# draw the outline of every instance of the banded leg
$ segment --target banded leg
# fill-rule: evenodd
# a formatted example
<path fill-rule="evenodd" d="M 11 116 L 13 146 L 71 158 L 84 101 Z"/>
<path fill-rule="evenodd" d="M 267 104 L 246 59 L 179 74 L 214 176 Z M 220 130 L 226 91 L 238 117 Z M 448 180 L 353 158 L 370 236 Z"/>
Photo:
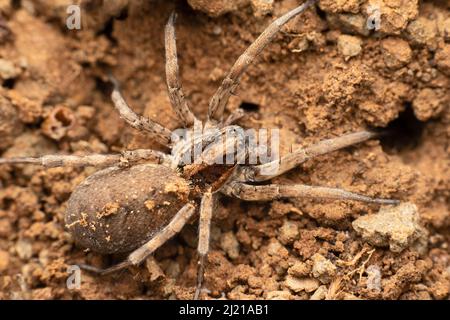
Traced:
<path fill-rule="evenodd" d="M 0 158 L 0 165 L 5 164 L 27 164 L 40 165 L 47 168 L 66 166 L 73 166 L 77 167 L 90 166 L 99 167 L 104 166 L 125 165 L 142 160 L 154 160 L 161 164 L 162 163 L 170 163 L 170 159 L 169 156 L 161 152 L 149 149 L 139 149 L 131 151 L 125 151 L 120 154 L 93 154 L 84 156 L 66 155 L 48 155 L 40 157 L 29 157 L 7 158 Z"/>
<path fill-rule="evenodd" d="M 179 71 L 177 55 L 176 38 L 174 25 L 176 17 L 176 13 L 172 13 L 165 28 L 165 41 L 166 63 L 166 79 L 169 97 L 174 110 L 184 123 L 185 127 L 189 127 L 193 125 L 196 118 L 191 110 L 183 92 L 179 77 Z"/>
<path fill-rule="evenodd" d="M 209 249 L 210 237 L 210 231 L 212 215 L 213 201 L 213 196 L 211 192 L 206 192 L 203 196 L 201 203 L 200 213 L 199 228 L 198 253 L 199 257 L 197 273 L 197 285 L 196 290 L 194 295 L 194 299 L 197 300 L 200 296 L 204 275 L 205 263 Z"/>
<path fill-rule="evenodd" d="M 223 123 L 221 127 L 225 127 L 233 124 L 240 119 L 245 115 L 245 111 L 243 109 L 239 108 L 235 110 L 234 110 Z"/>
<path fill-rule="evenodd" d="M 79 265 L 82 269 L 102 275 L 111 274 L 109 273 L 115 272 L 133 265 L 138 265 L 142 262 L 156 250 L 171 238 L 181 231 L 184 226 L 195 212 L 195 206 L 190 203 L 188 203 L 180 209 L 167 226 L 157 233 L 152 239 L 131 253 L 125 261 L 111 267 L 104 269 L 99 268 L 87 265 Z"/>
<path fill-rule="evenodd" d="M 114 86 L 111 96 L 111 98 L 115 107 L 118 111 L 122 119 L 126 121 L 129 125 L 136 129 L 140 131 L 144 131 L 148 132 L 161 143 L 164 145 L 169 145 L 171 140 L 171 131 L 157 123 L 145 117 L 136 114 L 127 104 L 120 92 L 119 87 L 117 80 L 110 76 L 110 79 Z"/>
<path fill-rule="evenodd" d="M 267 181 L 288 171 L 308 160 L 317 156 L 325 154 L 365 141 L 378 136 L 378 133 L 366 131 L 357 132 L 348 134 L 338 137 L 321 141 L 311 146 L 297 150 L 279 159 L 262 165 L 252 166 L 242 168 L 241 174 L 239 180 L 243 181 L 254 182 Z M 272 168 L 276 168 L 276 172 L 273 172 Z"/>
<path fill-rule="evenodd" d="M 285 14 L 271 23 L 263 32 L 244 52 L 237 60 L 210 101 L 208 113 L 208 119 L 212 119 L 221 122 L 224 110 L 229 98 L 238 85 L 240 78 L 247 68 L 260 53 L 273 39 L 276 34 L 281 28 L 285 24 L 293 18 L 304 11 L 310 6 L 315 3 L 316 0 L 308 0 L 303 4 Z"/>
<path fill-rule="evenodd" d="M 222 190 L 228 195 L 233 196 L 246 201 L 268 201 L 281 198 L 293 198 L 297 197 L 306 198 L 318 198 L 336 200 L 350 200 L 357 201 L 380 204 L 387 204 L 394 205 L 399 203 L 399 201 L 390 199 L 373 198 L 347 191 L 342 189 L 325 187 L 303 185 L 299 184 L 291 185 L 280 185 L 276 184 L 264 185 L 253 185 L 237 182 L 233 182 L 222 188 Z"/>

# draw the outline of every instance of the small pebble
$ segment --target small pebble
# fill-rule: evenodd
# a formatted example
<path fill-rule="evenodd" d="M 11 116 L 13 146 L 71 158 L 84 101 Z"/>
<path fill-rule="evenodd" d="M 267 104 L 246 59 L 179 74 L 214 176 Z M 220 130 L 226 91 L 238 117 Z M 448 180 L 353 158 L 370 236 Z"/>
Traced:
<path fill-rule="evenodd" d="M 266 299 L 269 300 L 291 300 L 292 298 L 292 294 L 288 291 L 284 291 L 279 290 L 275 291 L 269 291 L 267 294 Z"/>
<path fill-rule="evenodd" d="M 322 285 L 311 295 L 310 300 L 324 300 L 326 297 L 328 290 L 328 288 L 324 285 Z"/>
<path fill-rule="evenodd" d="M 240 249 L 239 243 L 234 233 L 232 232 L 227 232 L 222 235 L 221 242 L 221 247 L 227 254 L 231 259 L 235 259 L 239 257 L 239 253 Z"/>
<path fill-rule="evenodd" d="M 320 283 L 317 279 L 311 278 L 298 278 L 288 275 L 286 278 L 285 283 L 286 287 L 293 291 L 294 292 L 298 293 L 299 292 L 304 291 L 309 293 L 314 291 L 319 287 Z"/>
<path fill-rule="evenodd" d="M 345 13 L 343 14 L 331 14 L 326 18 L 332 26 L 334 30 L 342 30 L 346 32 L 354 34 L 356 33 L 363 36 L 367 36 L 370 34 L 371 30 L 367 28 L 367 18 L 363 15 L 358 13 L 358 14 Z"/>
<path fill-rule="evenodd" d="M 309 274 L 311 270 L 311 269 L 309 265 L 303 262 L 296 262 L 295 264 L 288 269 L 288 274 L 292 275 L 296 277 L 303 277 Z"/>
<path fill-rule="evenodd" d="M 222 32 L 222 28 L 219 26 L 217 25 L 213 27 L 213 34 L 217 36 L 221 34 Z"/>
<path fill-rule="evenodd" d="M 27 260 L 31 258 L 32 254 L 32 244 L 25 240 L 20 240 L 18 241 L 17 242 L 15 248 L 18 256 L 23 260 Z"/>
<path fill-rule="evenodd" d="M 311 260 L 313 261 L 312 273 L 314 277 L 320 280 L 323 284 L 329 283 L 332 281 L 336 273 L 336 266 L 329 260 L 324 257 L 320 254 L 317 253 L 312 256 Z"/>
<path fill-rule="evenodd" d="M 0 59 L 0 78 L 3 80 L 13 79 L 19 76 L 20 72 L 21 72 L 20 68 L 16 67 L 13 62 L 4 59 Z"/>
<path fill-rule="evenodd" d="M 434 90 L 430 88 L 425 88 L 420 90 L 416 97 L 413 101 L 412 105 L 414 112 L 415 116 L 421 121 L 426 121 L 432 118 L 437 117 L 444 108 L 446 104 L 443 100 L 439 98 L 439 94 Z"/>
<path fill-rule="evenodd" d="M 402 67 L 410 62 L 412 58 L 412 51 L 407 41 L 399 38 L 395 38 L 389 37 L 391 38 L 384 39 L 381 43 L 383 54 L 383 58 L 384 62 L 388 68 L 397 69 Z"/>
<path fill-rule="evenodd" d="M 258 17 L 266 15 L 272 12 L 273 10 L 274 0 L 251 0 L 252 10 L 253 8 L 254 15 Z"/>
<path fill-rule="evenodd" d="M 49 250 L 45 249 L 44 249 L 39 252 L 39 263 L 43 266 L 47 266 L 50 262 L 50 254 Z"/>
<path fill-rule="evenodd" d="M 288 256 L 289 254 L 288 250 L 278 241 L 276 239 L 272 239 L 268 245 L 267 250 L 268 254 L 272 256 L 279 256 L 283 257 L 284 256 Z"/>
<path fill-rule="evenodd" d="M 247 282 L 250 288 L 252 288 L 256 289 L 264 287 L 264 283 L 263 278 L 251 275 L 248 279 Z"/>
<path fill-rule="evenodd" d="M 410 22 L 407 28 L 407 31 L 409 38 L 413 44 L 421 46 L 426 46 L 431 49 L 435 49 L 437 42 L 437 33 L 438 31 L 436 21 L 427 19 L 428 18 L 420 17 Z"/>
<path fill-rule="evenodd" d="M 362 43 L 361 39 L 355 36 L 345 35 L 339 35 L 337 44 L 339 52 L 344 56 L 345 60 L 347 60 L 360 54 L 362 49 Z"/>
<path fill-rule="evenodd" d="M 296 240 L 299 234 L 299 229 L 296 223 L 292 221 L 286 220 L 285 220 L 281 228 L 280 229 L 280 233 L 279 238 L 280 242 L 286 245 L 286 244 L 290 244 L 295 240 Z"/>
<path fill-rule="evenodd" d="M 383 247 L 389 246 L 390 250 L 394 252 L 400 252 L 413 244 L 417 239 L 424 237 L 426 233 L 425 229 L 421 227 L 419 223 L 420 219 L 419 213 L 416 206 L 411 203 L 403 203 L 397 206 L 382 207 L 377 214 L 368 215 L 362 216 L 355 220 L 352 224 L 357 233 L 361 235 L 363 239 L 373 245 Z"/>
<path fill-rule="evenodd" d="M 217 17 L 226 13 L 236 10 L 249 2 L 248 0 L 236 0 L 232 1 L 226 0 L 187 0 L 188 4 L 195 10 L 199 10 L 207 14 L 212 17 Z"/>

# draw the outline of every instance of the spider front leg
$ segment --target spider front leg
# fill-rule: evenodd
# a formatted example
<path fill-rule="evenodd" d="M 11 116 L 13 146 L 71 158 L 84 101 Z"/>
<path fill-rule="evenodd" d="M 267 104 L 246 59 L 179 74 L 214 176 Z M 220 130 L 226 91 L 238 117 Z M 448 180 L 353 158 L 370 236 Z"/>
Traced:
<path fill-rule="evenodd" d="M 175 30 L 174 25 L 176 17 L 175 13 L 172 13 L 167 23 L 165 30 L 165 40 L 166 62 L 166 79 L 169 97 L 172 106 L 174 110 L 184 123 L 185 127 L 189 127 L 193 125 L 196 119 L 195 115 L 192 112 L 183 92 L 179 77 L 179 71 L 177 55 Z"/>
<path fill-rule="evenodd" d="M 181 208 L 167 226 L 153 236 L 153 238 L 132 252 L 125 261 L 111 267 L 104 269 L 82 264 L 80 267 L 85 270 L 102 275 L 111 274 L 109 273 L 115 272 L 133 265 L 138 265 L 141 263 L 157 249 L 174 236 L 179 233 L 195 212 L 195 206 L 189 202 Z"/>
<path fill-rule="evenodd" d="M 261 52 L 273 39 L 276 34 L 281 28 L 284 25 L 296 16 L 304 11 L 316 2 L 316 0 L 309 0 L 298 7 L 288 12 L 271 23 L 263 32 L 244 52 L 236 61 L 210 101 L 208 112 L 208 120 L 220 122 L 222 121 L 223 113 L 226 105 L 230 97 L 239 84 L 239 79 L 253 61 Z"/>
<path fill-rule="evenodd" d="M 297 150 L 278 159 L 271 162 L 260 165 L 243 167 L 239 179 L 241 181 L 256 182 L 267 181 L 292 169 L 304 162 L 315 157 L 329 153 L 373 138 L 379 136 L 377 132 L 364 131 L 352 133 L 338 137 L 321 141 L 311 146 Z M 276 171 L 274 173 L 274 167 Z"/>
<path fill-rule="evenodd" d="M 135 163 L 142 160 L 154 160 L 161 164 L 164 163 L 170 164 L 170 160 L 169 156 L 161 152 L 149 149 L 139 149 L 131 151 L 125 151 L 120 154 L 93 154 L 84 156 L 66 155 L 47 155 L 40 157 L 29 157 L 7 158 L 0 158 L 0 164 L 29 164 L 40 165 L 47 168 L 56 167 L 69 166 L 82 167 L 86 166 L 103 167 Z"/>
<path fill-rule="evenodd" d="M 159 124 L 145 117 L 137 115 L 128 105 L 120 92 L 119 87 L 118 81 L 111 76 L 110 75 L 110 79 L 114 87 L 111 96 L 111 98 L 115 107 L 118 111 L 121 118 L 125 120 L 129 125 L 136 129 L 140 131 L 144 131 L 148 132 L 156 139 L 161 143 L 166 146 L 170 144 L 171 140 L 171 131 Z"/>
<path fill-rule="evenodd" d="M 199 257 L 197 273 L 197 285 L 196 290 L 194 295 L 194 299 L 197 300 L 200 295 L 204 276 L 205 262 L 209 251 L 210 235 L 210 231 L 212 215 L 213 201 L 213 194 L 210 192 L 206 192 L 202 198 L 200 210 L 199 229 L 198 249 L 197 249 Z"/>
<path fill-rule="evenodd" d="M 245 115 L 245 111 L 243 109 L 239 108 L 235 110 L 234 110 L 223 123 L 222 126 L 222 127 L 226 127 L 231 125 L 235 123 Z"/>
<path fill-rule="evenodd" d="M 316 186 L 311 186 L 298 184 L 292 185 L 281 185 L 277 184 L 261 185 L 251 185 L 239 182 L 232 182 L 223 187 L 223 192 L 229 196 L 233 196 L 246 201 L 268 201 L 283 198 L 293 198 L 297 197 L 306 198 L 317 198 L 337 200 L 351 200 L 371 203 L 395 205 L 400 201 L 389 199 L 373 198 L 337 188 L 332 188 Z"/>

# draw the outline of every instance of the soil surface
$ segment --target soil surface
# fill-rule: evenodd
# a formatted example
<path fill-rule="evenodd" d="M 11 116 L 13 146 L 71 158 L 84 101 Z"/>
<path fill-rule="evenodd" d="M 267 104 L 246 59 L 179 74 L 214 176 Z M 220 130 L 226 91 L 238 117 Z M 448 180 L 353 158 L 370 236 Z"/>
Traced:
<path fill-rule="evenodd" d="M 281 128 L 282 153 L 324 139 L 367 128 L 388 128 L 389 136 L 318 157 L 272 181 L 285 184 L 300 183 L 341 188 L 375 197 L 393 198 L 409 204 L 395 209 L 355 202 L 294 199 L 250 203 L 222 196 L 214 212 L 211 249 L 207 262 L 204 299 L 449 299 L 450 279 L 450 1 L 359 0 L 324 1 L 287 24 L 245 74 L 227 109 L 227 113 L 241 106 L 248 112 L 237 124 L 246 128 Z M 57 153 L 72 154 L 104 153 L 145 147 L 165 149 L 123 123 L 109 99 L 108 69 L 120 81 L 125 98 L 136 111 L 172 129 L 181 127 L 167 97 L 164 72 L 164 26 L 173 9 L 178 13 L 176 25 L 181 81 L 195 114 L 205 120 L 208 101 L 235 60 L 273 19 L 300 4 L 298 0 L 217 0 L 211 1 L 81 0 L 81 31 L 66 28 L 67 6 L 78 1 L 0 0 L 0 152 L 2 157 L 33 156 Z M 80 289 L 67 289 L 68 266 L 82 262 L 104 268 L 122 260 L 123 256 L 101 256 L 77 246 L 64 226 L 64 213 L 72 190 L 97 169 L 67 167 L 44 169 L 34 166 L 0 166 L 0 299 L 171 299 L 192 298 L 196 279 L 197 223 L 195 219 L 143 264 L 103 278 L 82 271 Z"/>

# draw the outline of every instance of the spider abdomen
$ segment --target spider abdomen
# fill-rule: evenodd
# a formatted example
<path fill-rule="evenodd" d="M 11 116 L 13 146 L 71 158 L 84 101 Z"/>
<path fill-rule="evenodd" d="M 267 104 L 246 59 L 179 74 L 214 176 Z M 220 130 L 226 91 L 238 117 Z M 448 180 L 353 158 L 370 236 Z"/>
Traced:
<path fill-rule="evenodd" d="M 89 177 L 75 189 L 69 200 L 65 218 L 66 226 L 78 244 L 99 253 L 106 254 L 126 252 L 132 251 L 146 242 L 171 221 L 173 217 L 188 201 L 190 190 L 188 182 L 171 169 L 161 165 L 149 164 L 144 164 L 125 168 L 112 167 L 102 170 Z"/>

